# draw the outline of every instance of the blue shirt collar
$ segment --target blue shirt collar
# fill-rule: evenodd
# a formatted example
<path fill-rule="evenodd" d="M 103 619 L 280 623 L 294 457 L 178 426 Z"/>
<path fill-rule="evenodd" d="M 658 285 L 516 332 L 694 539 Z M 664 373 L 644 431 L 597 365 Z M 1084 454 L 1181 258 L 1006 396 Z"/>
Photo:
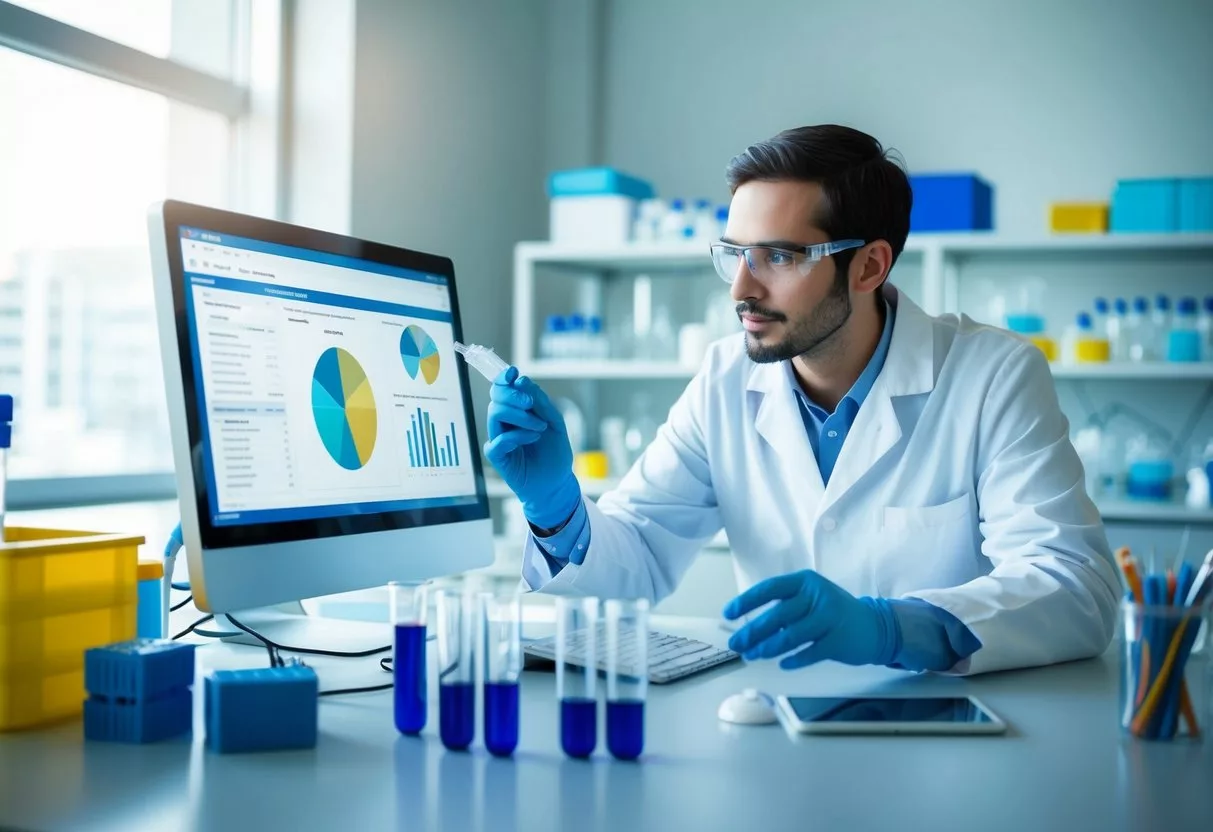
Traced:
<path fill-rule="evenodd" d="M 883 367 L 890 347 L 895 315 L 894 309 L 887 301 L 883 301 L 885 306 L 885 319 L 880 339 L 874 352 L 866 367 L 839 404 L 840 409 L 845 401 L 850 400 L 853 412 L 857 412 L 873 386 Z M 829 414 L 808 397 L 798 383 L 790 361 L 787 361 L 787 371 L 790 382 L 803 401 L 823 421 Z"/>

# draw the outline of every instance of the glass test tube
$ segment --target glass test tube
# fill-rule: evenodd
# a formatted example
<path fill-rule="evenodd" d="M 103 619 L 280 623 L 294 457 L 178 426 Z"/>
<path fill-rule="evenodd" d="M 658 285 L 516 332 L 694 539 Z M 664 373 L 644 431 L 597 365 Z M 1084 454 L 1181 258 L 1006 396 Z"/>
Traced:
<path fill-rule="evenodd" d="M 562 748 L 568 756 L 584 758 L 592 755 L 597 741 L 596 663 L 598 598 L 573 598 L 561 596 L 556 600 L 556 688 L 561 710 L 561 736 Z M 566 657 L 575 657 L 579 663 L 567 662 Z"/>
<path fill-rule="evenodd" d="M 399 732 L 406 734 L 419 734 L 425 726 L 427 718 L 426 619 L 428 595 L 428 584 L 405 584 L 393 582 L 388 584 L 391 621 L 394 627 L 393 676 L 395 724 Z"/>
<path fill-rule="evenodd" d="M 473 616 L 474 608 L 471 597 L 464 592 L 443 590 L 437 593 L 436 613 L 437 617 L 440 729 L 441 741 L 450 750 L 464 750 L 472 743 L 475 726 L 475 706 L 473 631 Z"/>
<path fill-rule="evenodd" d="M 495 756 L 510 756 L 517 746 L 519 737 L 519 681 L 522 665 L 521 638 L 521 602 L 517 593 L 501 596 L 486 593 L 481 595 L 481 620 L 483 624 L 484 676 L 483 715 L 486 748 Z"/>
<path fill-rule="evenodd" d="M 605 602 L 606 636 L 607 709 L 606 724 L 608 749 L 613 756 L 622 760 L 633 760 L 641 755 L 644 741 L 644 709 L 647 692 L 647 658 L 649 602 L 645 599 L 627 600 L 612 599 Z"/>

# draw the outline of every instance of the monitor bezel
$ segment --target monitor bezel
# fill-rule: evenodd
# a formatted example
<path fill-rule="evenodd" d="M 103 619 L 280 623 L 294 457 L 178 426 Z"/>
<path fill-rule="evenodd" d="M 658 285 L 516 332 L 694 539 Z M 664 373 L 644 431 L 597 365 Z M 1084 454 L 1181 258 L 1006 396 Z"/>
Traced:
<path fill-rule="evenodd" d="M 454 339 L 463 340 L 454 265 L 450 258 L 208 207 L 167 200 L 159 206 L 171 299 L 177 369 L 181 379 L 192 488 L 201 547 L 210 550 L 280 543 L 426 527 L 488 519 L 490 515 L 482 461 L 478 452 L 470 453 L 475 483 L 475 502 L 462 505 L 337 515 L 327 517 L 241 524 L 214 524 L 202 443 L 208 441 L 205 414 L 200 413 L 186 301 L 187 290 L 180 237 L 182 226 L 373 262 L 379 264 L 442 276 L 448 281 Z M 468 370 L 464 362 L 455 361 L 463 402 L 466 427 L 472 448 L 479 449 Z M 163 280 L 160 270 L 154 268 L 154 279 Z M 165 385 L 171 397 L 173 386 Z"/>

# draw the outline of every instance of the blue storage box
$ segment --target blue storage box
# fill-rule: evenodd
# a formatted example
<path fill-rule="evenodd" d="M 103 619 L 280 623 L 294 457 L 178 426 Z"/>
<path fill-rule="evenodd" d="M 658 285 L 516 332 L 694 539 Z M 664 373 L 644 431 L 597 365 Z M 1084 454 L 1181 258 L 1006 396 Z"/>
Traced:
<path fill-rule="evenodd" d="M 156 699 L 148 700 L 120 700 L 93 696 L 84 702 L 84 732 L 86 740 L 135 743 L 150 743 L 189 733 L 192 727 L 193 707 L 192 691 L 188 688 L 177 688 Z"/>
<path fill-rule="evenodd" d="M 155 639 L 137 639 L 85 650 L 84 658 L 85 689 L 90 695 L 113 699 L 144 701 L 158 698 L 176 689 L 190 687 L 194 680 L 194 645 Z"/>
<path fill-rule="evenodd" d="M 318 679 L 312 668 L 302 665 L 290 665 L 283 667 L 257 669 L 214 671 L 205 679 L 205 707 L 206 743 L 212 751 L 223 753 L 313 748 L 316 744 L 318 728 Z"/>
<path fill-rule="evenodd" d="M 993 187 L 974 173 L 939 174 L 914 174 L 909 177 L 913 193 L 913 200 L 910 223 L 912 232 L 992 230 L 993 226 Z"/>
<path fill-rule="evenodd" d="M 1117 182 L 1112 198 L 1110 228 L 1114 232 L 1171 232 L 1179 230 L 1179 179 L 1140 179 L 1136 180 L 1121 180 Z"/>
<path fill-rule="evenodd" d="M 608 167 L 599 167 L 559 171 L 551 174 L 548 185 L 549 197 L 601 195 L 614 195 L 623 196 L 636 200 L 653 198 L 654 192 L 650 183 Z"/>
<path fill-rule="evenodd" d="M 1178 186 L 1178 230 L 1185 231 L 1213 232 L 1213 178 L 1190 178 L 1180 180 Z"/>

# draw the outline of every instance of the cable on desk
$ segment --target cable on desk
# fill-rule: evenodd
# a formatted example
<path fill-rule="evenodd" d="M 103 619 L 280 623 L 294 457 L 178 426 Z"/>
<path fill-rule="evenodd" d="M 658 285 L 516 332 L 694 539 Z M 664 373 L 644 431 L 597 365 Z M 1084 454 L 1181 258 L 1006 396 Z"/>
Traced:
<path fill-rule="evenodd" d="M 170 607 L 170 611 L 174 612 L 179 610 L 190 604 L 193 600 L 192 593 L 180 602 Z"/>
<path fill-rule="evenodd" d="M 389 645 L 358 651 L 335 651 L 313 648 L 293 647 L 276 643 L 238 621 L 229 614 L 226 614 L 227 619 L 235 626 L 266 644 L 280 651 L 305 654 L 345 658 L 357 658 L 366 657 L 390 651 L 393 647 Z"/>
<path fill-rule="evenodd" d="M 213 614 L 208 614 L 195 621 L 185 629 L 173 636 L 171 640 L 178 640 L 190 634 L 200 625 L 215 618 Z"/>
<path fill-rule="evenodd" d="M 327 696 L 380 691 L 392 689 L 395 686 L 391 683 L 386 684 L 354 688 L 319 691 L 318 696 Z"/>
<path fill-rule="evenodd" d="M 281 667 L 286 665 L 278 651 L 279 647 L 275 643 L 228 615 L 227 617 L 230 622 L 239 629 L 259 640 L 265 645 L 270 661 L 271 667 Z"/>

